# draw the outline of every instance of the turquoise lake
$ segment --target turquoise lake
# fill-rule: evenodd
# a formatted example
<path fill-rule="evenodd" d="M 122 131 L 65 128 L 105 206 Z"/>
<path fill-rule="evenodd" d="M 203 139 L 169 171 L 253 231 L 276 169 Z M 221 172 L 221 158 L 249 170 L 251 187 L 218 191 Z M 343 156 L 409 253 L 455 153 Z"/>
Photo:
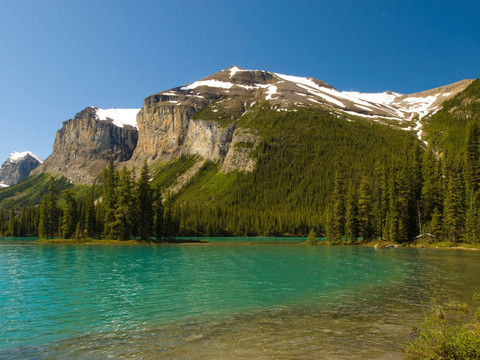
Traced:
<path fill-rule="evenodd" d="M 428 306 L 450 300 L 469 302 L 474 291 L 480 288 L 480 252 L 474 251 L 399 249 L 377 250 L 359 247 L 309 247 L 299 244 L 280 243 L 275 245 L 259 242 L 249 245 L 238 239 L 233 244 L 183 245 L 61 245 L 25 243 L 18 240 L 12 241 L 0 240 L 0 359 L 106 359 L 149 359 L 164 358 L 187 359 L 238 359 L 242 358 L 271 359 L 285 358 L 308 359 L 328 358 L 333 359 L 401 359 L 403 345 Z"/>

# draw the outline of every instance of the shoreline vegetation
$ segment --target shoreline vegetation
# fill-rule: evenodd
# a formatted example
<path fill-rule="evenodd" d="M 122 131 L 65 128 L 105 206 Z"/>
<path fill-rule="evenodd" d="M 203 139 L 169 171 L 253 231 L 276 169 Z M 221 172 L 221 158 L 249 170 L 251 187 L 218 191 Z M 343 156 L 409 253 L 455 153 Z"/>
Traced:
<path fill-rule="evenodd" d="M 204 244 L 209 243 L 205 240 L 197 239 L 176 239 L 174 238 L 170 239 L 166 239 L 145 241 L 132 239 L 128 240 L 102 239 L 87 238 L 75 239 L 63 239 L 38 239 L 35 243 L 48 244 L 86 244 L 115 245 L 149 245 L 156 244 L 160 245 L 169 244 Z"/>
<path fill-rule="evenodd" d="M 70 239 L 57 238 L 51 239 L 39 239 L 31 242 L 42 244 L 89 244 L 93 245 L 97 244 L 102 245 L 167 245 L 184 244 L 189 245 L 194 244 L 207 245 L 283 245 L 322 246 L 346 247 L 350 246 L 367 247 L 372 247 L 376 250 L 403 248 L 432 249 L 439 249 L 462 250 L 479 251 L 480 247 L 478 244 L 462 243 L 454 244 L 448 241 L 436 242 L 423 242 L 421 241 L 409 243 L 395 243 L 386 241 L 360 242 L 343 241 L 334 243 L 324 240 L 317 239 L 314 244 L 308 242 L 308 237 L 305 242 L 291 243 L 280 242 L 276 243 L 274 240 L 265 242 L 255 242 L 255 237 L 250 238 L 245 238 L 246 242 L 212 242 L 201 238 L 193 239 L 178 238 L 162 239 L 158 241 L 154 239 L 147 241 L 133 239 L 127 240 L 103 239 L 90 238 Z"/>

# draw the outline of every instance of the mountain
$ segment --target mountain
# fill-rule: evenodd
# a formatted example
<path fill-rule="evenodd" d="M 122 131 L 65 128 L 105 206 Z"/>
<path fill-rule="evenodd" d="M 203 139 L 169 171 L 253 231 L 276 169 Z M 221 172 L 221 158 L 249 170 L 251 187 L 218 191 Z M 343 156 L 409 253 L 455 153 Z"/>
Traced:
<path fill-rule="evenodd" d="M 90 107 L 78 113 L 74 118 L 63 123 L 63 127 L 57 133 L 52 154 L 34 174 L 47 173 L 65 176 L 74 183 L 93 182 L 105 166 L 111 153 L 116 162 L 138 167 L 143 161 L 170 162 L 182 156 L 197 155 L 203 160 L 221 162 L 221 170 L 227 172 L 236 170 L 253 171 L 255 163 L 250 155 L 261 140 L 257 128 L 242 125 L 243 119 L 265 107 L 278 112 L 297 111 L 301 109 L 322 109 L 339 118 L 379 123 L 397 129 L 412 131 L 422 140 L 422 121 L 440 109 L 443 102 L 461 92 L 470 84 L 472 80 L 464 80 L 450 85 L 414 94 L 406 95 L 393 92 L 376 93 L 340 92 L 325 82 L 311 78 L 293 76 L 258 70 L 247 70 L 233 66 L 196 82 L 161 92 L 145 98 L 142 109 L 114 109 L 106 110 Z"/>
<path fill-rule="evenodd" d="M 32 170 L 36 168 L 44 162 L 41 159 L 30 151 L 23 152 L 12 152 L 8 158 L 0 168 L 0 187 L 7 187 L 18 183 L 28 178 Z"/>
<path fill-rule="evenodd" d="M 63 124 L 56 137 L 52 155 L 24 182 L 0 191 L 0 207 L 19 210 L 23 206 L 35 217 L 39 210 L 36 206 L 50 187 L 56 189 L 60 208 L 74 193 L 83 210 L 99 220 L 87 226 L 98 236 L 116 236 L 109 232 L 117 215 L 129 217 L 128 202 L 117 205 L 115 195 L 125 202 L 133 193 L 129 169 L 136 169 L 135 178 L 148 185 L 162 194 L 163 204 L 155 210 L 165 214 L 161 226 L 165 225 L 169 234 L 194 235 L 306 235 L 312 228 L 337 240 L 356 237 L 371 238 L 383 237 L 395 241 L 406 241 L 426 232 L 441 238 L 458 239 L 475 233 L 474 225 L 480 224 L 480 207 L 469 194 L 480 187 L 479 147 L 480 135 L 480 79 L 463 81 L 415 94 L 342 92 L 319 80 L 231 67 L 206 78 L 147 97 L 141 109 L 111 109 L 87 108 Z M 99 176 L 111 157 L 115 160 L 116 169 L 127 168 L 118 174 L 109 166 L 110 211 L 96 199 L 103 198 Z M 87 230 L 84 213 L 79 219 L 79 231 Z M 49 174 L 57 176 L 53 185 Z M 144 160 L 150 171 L 143 171 Z M 34 234 L 35 229 L 25 231 Z M 477 236 L 480 242 L 480 227 Z"/>
<path fill-rule="evenodd" d="M 49 173 L 58 176 L 63 176 L 77 183 L 92 183 L 108 162 L 111 154 L 115 161 L 122 162 L 130 159 L 136 146 L 138 138 L 138 132 L 136 124 L 136 115 L 140 109 L 101 109 L 93 107 L 89 107 L 75 115 L 73 119 L 65 121 L 61 129 L 57 131 L 52 153 L 45 161 L 43 165 L 31 174 Z"/>

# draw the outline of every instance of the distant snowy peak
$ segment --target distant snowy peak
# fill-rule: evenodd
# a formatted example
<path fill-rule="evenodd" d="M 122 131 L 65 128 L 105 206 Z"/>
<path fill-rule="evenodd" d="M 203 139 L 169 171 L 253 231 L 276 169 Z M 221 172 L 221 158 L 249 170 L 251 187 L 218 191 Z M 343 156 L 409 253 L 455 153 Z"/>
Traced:
<path fill-rule="evenodd" d="M 115 108 L 109 109 L 104 109 L 93 107 L 92 108 L 96 110 L 96 114 L 97 120 L 102 121 L 111 121 L 115 126 L 119 127 L 130 126 L 138 129 L 136 117 L 140 109 L 119 109 Z"/>
<path fill-rule="evenodd" d="M 21 152 L 17 152 L 15 151 L 11 153 L 7 160 L 7 162 L 14 163 L 16 163 L 24 159 L 28 156 L 30 156 L 36 160 L 41 164 L 43 163 L 43 160 L 33 153 L 29 151 Z"/>
<path fill-rule="evenodd" d="M 31 171 L 41 165 L 43 162 L 40 158 L 33 153 L 29 151 L 22 152 L 18 152 L 14 151 L 3 164 L 0 168 L 0 188 L 8 187 L 9 186 L 14 185 L 24 180 L 29 176 Z"/>

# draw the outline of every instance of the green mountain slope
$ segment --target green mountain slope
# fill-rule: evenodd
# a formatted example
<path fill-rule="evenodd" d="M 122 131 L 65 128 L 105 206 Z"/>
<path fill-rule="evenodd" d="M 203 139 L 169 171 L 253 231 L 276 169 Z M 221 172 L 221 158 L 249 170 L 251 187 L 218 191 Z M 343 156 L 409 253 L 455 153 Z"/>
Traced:
<path fill-rule="evenodd" d="M 280 112 L 259 108 L 256 113 L 250 114 L 239 122 L 239 126 L 247 126 L 258 130 L 263 140 L 252 154 L 257 160 L 257 167 L 252 173 L 236 172 L 225 174 L 219 171 L 218 164 L 206 163 L 201 170 L 173 199 L 176 211 L 176 217 L 181 233 L 251 235 L 267 235 L 306 234 L 311 226 L 324 232 L 326 203 L 333 188 L 335 168 L 339 165 L 348 178 L 357 179 L 366 174 L 373 174 L 375 161 L 385 158 L 401 158 L 409 147 L 419 142 L 411 133 L 364 121 L 354 121 L 338 118 L 325 111 L 304 109 L 298 111 Z"/>
<path fill-rule="evenodd" d="M 423 131 L 425 132 L 425 140 L 430 144 L 433 149 L 442 153 L 447 152 L 453 154 L 463 153 L 465 148 L 466 126 L 469 121 L 474 120 L 480 122 L 480 78 L 473 82 L 462 92 L 451 99 L 445 101 L 442 105 L 442 109 L 424 121 Z"/>

